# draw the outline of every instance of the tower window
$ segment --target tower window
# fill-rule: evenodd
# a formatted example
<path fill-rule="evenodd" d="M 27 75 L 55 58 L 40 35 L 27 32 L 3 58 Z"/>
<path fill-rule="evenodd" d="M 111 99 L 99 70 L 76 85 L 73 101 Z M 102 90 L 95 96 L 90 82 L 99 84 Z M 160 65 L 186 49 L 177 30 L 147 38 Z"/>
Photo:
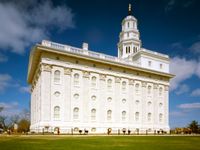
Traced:
<path fill-rule="evenodd" d="M 130 46 L 127 46 L 126 49 L 126 53 L 130 53 Z"/>
<path fill-rule="evenodd" d="M 127 25 L 129 29 L 130 24 L 129 21 L 127 24 Z"/>

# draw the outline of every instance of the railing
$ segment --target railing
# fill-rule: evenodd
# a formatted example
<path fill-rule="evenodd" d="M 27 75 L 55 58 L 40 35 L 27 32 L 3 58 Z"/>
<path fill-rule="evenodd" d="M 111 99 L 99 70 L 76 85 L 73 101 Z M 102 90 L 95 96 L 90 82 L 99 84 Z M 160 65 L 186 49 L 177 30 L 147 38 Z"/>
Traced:
<path fill-rule="evenodd" d="M 167 55 L 156 52 L 142 48 L 142 51 L 145 51 L 152 54 L 157 55 L 162 57 L 169 58 L 169 56 Z"/>
<path fill-rule="evenodd" d="M 140 64 L 133 62 L 127 59 L 120 59 L 117 57 L 112 56 L 104 54 L 91 51 L 87 50 L 85 50 L 78 48 L 67 45 L 65 45 L 57 43 L 51 42 L 52 41 L 43 40 L 41 44 L 44 46 L 60 50 L 66 51 L 77 54 L 89 56 L 95 58 L 97 58 L 111 61 L 112 62 L 116 62 L 124 64 L 138 67 L 143 67 Z M 142 48 L 142 51 L 147 51 L 145 52 L 151 53 L 155 55 L 158 55 L 166 58 L 170 58 L 168 57 L 170 56 L 162 54 L 155 52 Z M 162 72 L 164 71 L 160 70 L 158 70 Z"/>
<path fill-rule="evenodd" d="M 122 59 L 120 59 L 117 57 L 112 56 L 104 54 L 91 51 L 87 50 L 85 50 L 78 48 L 67 45 L 65 45 L 57 43 L 51 42 L 52 41 L 43 40 L 42 43 L 43 46 L 54 48 L 60 50 L 62 50 L 74 53 L 79 54 L 90 56 L 96 58 L 103 59 L 107 60 L 121 63 L 130 65 L 135 66 L 139 66 L 139 65 L 133 62 L 126 60 L 126 61 Z"/>

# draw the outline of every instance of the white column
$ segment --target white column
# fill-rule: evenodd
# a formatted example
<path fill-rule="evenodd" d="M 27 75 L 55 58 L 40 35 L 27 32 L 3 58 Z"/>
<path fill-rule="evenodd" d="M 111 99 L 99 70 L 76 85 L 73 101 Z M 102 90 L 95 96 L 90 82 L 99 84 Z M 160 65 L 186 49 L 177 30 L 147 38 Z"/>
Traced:
<path fill-rule="evenodd" d="M 50 121 L 51 117 L 51 66 L 47 65 L 42 65 L 41 80 L 41 121 Z"/>
<path fill-rule="evenodd" d="M 131 123 L 131 127 L 133 125 L 134 121 L 134 110 L 135 112 L 134 107 L 135 102 L 134 99 L 134 80 L 129 80 L 129 92 L 128 90 L 129 94 L 128 104 L 129 106 L 129 121 L 128 121 L 130 125 Z"/>
<path fill-rule="evenodd" d="M 85 71 L 83 73 L 83 79 L 82 77 L 83 81 L 83 87 L 82 85 L 83 91 L 82 96 L 83 98 L 82 103 L 83 101 L 82 106 L 83 106 L 82 109 L 82 113 L 83 113 L 82 117 L 83 117 L 82 119 L 84 123 L 88 123 L 90 118 L 88 117 L 90 116 L 89 103 L 90 98 L 89 97 L 89 90 L 90 86 L 89 81 L 89 72 Z"/>
<path fill-rule="evenodd" d="M 99 109 L 100 107 L 101 111 L 99 114 L 99 121 L 100 125 L 102 122 L 102 127 L 104 122 L 105 124 L 106 119 L 106 115 L 107 115 L 106 111 L 108 110 L 105 109 L 106 99 L 106 80 L 105 82 L 106 78 L 106 75 L 100 74 L 100 78 L 99 91 L 99 99 L 100 103 L 98 104 L 100 104 Z"/>
<path fill-rule="evenodd" d="M 71 117 L 71 96 L 72 98 L 71 93 L 71 89 L 72 91 L 71 86 L 72 86 L 71 81 L 71 69 L 69 68 L 65 68 L 64 71 L 64 94 L 65 94 L 64 101 L 64 121 L 70 122 L 72 118 Z"/>
<path fill-rule="evenodd" d="M 153 99 L 154 97 L 153 102 L 153 108 L 154 106 L 153 110 L 153 114 L 154 122 L 153 121 L 154 127 L 154 129 L 155 131 L 158 125 L 158 113 L 159 115 L 158 106 L 159 108 L 158 104 L 159 106 L 158 90 L 158 84 L 154 84 L 153 89 L 154 94 L 153 92 Z"/>
<path fill-rule="evenodd" d="M 146 97 L 147 89 L 146 90 L 147 83 L 143 81 L 142 84 L 141 96 L 142 104 L 142 114 L 141 115 L 142 119 L 141 124 L 142 122 L 142 128 L 143 132 L 145 132 L 145 128 L 144 130 L 145 127 L 146 121 L 146 113 L 147 115 L 146 108 L 146 103 L 147 95 Z"/>
<path fill-rule="evenodd" d="M 164 117 L 164 120 L 165 128 L 167 128 L 169 127 L 169 86 L 165 86 L 165 93 L 164 97 L 165 95 L 164 104 L 164 115 L 163 113 Z M 165 129 L 167 130 L 169 129 Z"/>
<path fill-rule="evenodd" d="M 115 101 L 115 107 L 114 105 L 115 111 L 114 115 L 116 116 L 112 116 L 115 118 L 113 119 L 116 123 L 120 123 L 121 121 L 121 116 L 120 118 L 121 114 L 120 106 L 121 100 L 121 96 L 119 95 L 120 93 L 120 80 L 122 80 L 118 77 L 116 77 L 115 80 L 115 92 L 113 101 Z"/>

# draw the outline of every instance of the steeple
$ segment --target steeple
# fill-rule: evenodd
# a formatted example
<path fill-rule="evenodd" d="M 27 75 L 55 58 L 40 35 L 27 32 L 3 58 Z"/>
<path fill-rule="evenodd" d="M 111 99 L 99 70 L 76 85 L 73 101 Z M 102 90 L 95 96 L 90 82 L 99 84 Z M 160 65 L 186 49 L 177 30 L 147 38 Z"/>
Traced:
<path fill-rule="evenodd" d="M 121 31 L 119 36 L 118 51 L 118 57 L 126 59 L 127 58 L 131 55 L 133 55 L 139 51 L 141 47 L 141 43 L 139 29 L 138 31 L 137 24 L 137 19 L 133 16 L 132 15 L 131 4 L 129 4 L 128 9 L 128 16 L 125 17 L 122 22 L 122 31 Z"/>

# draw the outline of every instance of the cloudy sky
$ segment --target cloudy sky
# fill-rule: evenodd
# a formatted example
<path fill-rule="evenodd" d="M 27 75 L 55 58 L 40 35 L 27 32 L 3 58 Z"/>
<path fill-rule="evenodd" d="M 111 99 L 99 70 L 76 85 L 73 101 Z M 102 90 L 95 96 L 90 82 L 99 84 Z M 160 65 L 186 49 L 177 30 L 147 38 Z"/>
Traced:
<path fill-rule="evenodd" d="M 170 127 L 184 126 L 194 119 L 200 122 L 200 43 L 200 14 L 199 9 L 200 5 L 200 1 L 196 0 L 128 0 L 109 1 L 107 0 L 63 0 L 59 1 L 47 0 L 1 0 L 0 3 L 0 95 L 0 106 L 5 106 L 4 114 L 10 115 L 19 113 L 24 109 L 29 109 L 30 101 L 29 85 L 26 84 L 28 61 L 29 53 L 32 46 L 44 39 L 79 47 L 85 42 L 89 43 L 89 49 L 98 52 L 105 53 L 111 55 L 117 56 L 117 44 L 122 20 L 127 14 L 128 3 L 131 3 L 133 7 L 133 14 L 138 20 L 142 43 L 145 48 L 167 54 L 171 57 L 171 72 L 177 76 L 171 80 L 170 95 Z"/>

